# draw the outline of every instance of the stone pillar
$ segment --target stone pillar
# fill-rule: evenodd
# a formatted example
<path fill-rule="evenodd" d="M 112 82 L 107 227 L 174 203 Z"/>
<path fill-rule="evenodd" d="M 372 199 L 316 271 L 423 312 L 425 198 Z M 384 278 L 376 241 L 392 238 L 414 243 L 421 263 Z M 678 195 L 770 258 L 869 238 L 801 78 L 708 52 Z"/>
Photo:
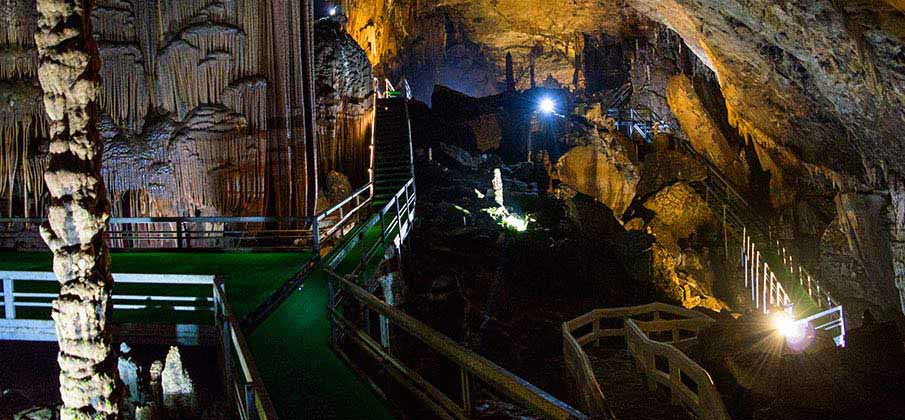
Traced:
<path fill-rule="evenodd" d="M 105 186 L 101 174 L 102 143 L 99 138 L 97 127 L 100 58 L 92 35 L 91 20 L 91 0 L 37 0 L 38 28 L 35 37 L 39 58 L 38 78 L 43 89 L 45 109 L 50 120 L 49 158 L 45 179 L 50 196 L 47 221 L 41 228 L 41 235 L 53 253 L 55 273 L 61 285 L 59 296 L 53 303 L 52 316 L 55 322 L 59 346 L 60 389 L 63 405 L 60 412 L 62 419 L 116 419 L 122 417 L 122 391 L 119 383 L 115 351 L 111 346 L 111 336 L 106 323 L 112 311 L 111 300 L 113 281 L 109 268 L 108 247 L 103 238 L 110 212 Z"/>

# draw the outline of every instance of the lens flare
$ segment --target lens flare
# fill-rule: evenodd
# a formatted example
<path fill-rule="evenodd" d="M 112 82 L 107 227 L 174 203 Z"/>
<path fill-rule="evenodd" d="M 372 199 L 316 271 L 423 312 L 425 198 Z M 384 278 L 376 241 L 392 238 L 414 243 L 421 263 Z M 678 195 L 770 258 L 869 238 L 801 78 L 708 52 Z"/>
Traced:
<path fill-rule="evenodd" d="M 537 108 L 543 113 L 548 114 L 553 114 L 556 110 L 556 103 L 552 98 L 546 97 L 541 100 Z"/>

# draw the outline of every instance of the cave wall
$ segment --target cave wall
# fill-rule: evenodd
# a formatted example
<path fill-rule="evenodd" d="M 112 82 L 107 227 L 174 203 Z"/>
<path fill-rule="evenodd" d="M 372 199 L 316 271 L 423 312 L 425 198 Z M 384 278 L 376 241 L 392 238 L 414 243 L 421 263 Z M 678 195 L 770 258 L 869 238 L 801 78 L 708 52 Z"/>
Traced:
<path fill-rule="evenodd" d="M 417 98 L 429 103 L 431 90 L 436 82 L 473 96 L 486 96 L 505 89 L 505 65 L 507 53 L 512 55 L 514 80 L 518 89 L 531 87 L 531 68 L 533 63 L 534 82 L 538 86 L 584 88 L 586 84 L 584 60 L 607 62 L 613 45 L 620 45 L 622 40 L 639 21 L 635 13 L 615 0 L 490 0 L 440 2 L 416 0 L 343 0 L 343 9 L 348 18 L 347 30 L 365 50 L 380 75 L 397 77 L 405 76 L 412 85 Z M 604 75 L 592 68 L 592 87 L 599 89 Z"/>
<path fill-rule="evenodd" d="M 512 54 L 514 81 L 520 90 L 531 86 L 531 66 L 537 86 L 548 80 L 580 93 L 613 90 L 620 75 L 633 86 L 629 105 L 651 107 L 676 130 L 676 135 L 696 141 L 716 160 L 735 176 L 770 222 L 769 230 L 826 282 L 840 300 L 865 301 L 858 307 L 877 309 L 885 315 L 896 313 L 893 281 L 905 281 L 905 249 L 902 245 L 902 174 L 905 167 L 901 129 L 905 118 L 905 20 L 901 0 L 775 2 L 763 0 L 572 0 L 545 1 L 490 0 L 437 2 L 409 0 L 345 0 L 349 34 L 365 49 L 381 75 L 406 76 L 418 92 L 429 92 L 433 83 L 444 83 L 475 97 L 495 93 L 505 87 L 505 55 Z M 853 263 L 854 280 L 835 279 L 833 268 L 842 260 Z M 841 207 L 848 196 L 879 196 L 868 206 Z M 675 87 L 669 98 L 669 80 L 681 73 L 692 80 Z M 846 292 L 850 280 L 862 285 L 861 291 Z M 851 222 L 879 216 L 879 225 Z M 457 51 L 467 44 L 468 57 L 462 61 Z M 614 69 L 619 53 L 623 59 L 622 69 Z M 605 178 L 587 185 L 606 184 Z"/>
<path fill-rule="evenodd" d="M 302 3 L 283 0 L 97 0 L 91 19 L 101 59 L 100 131 L 105 142 L 104 173 L 115 216 L 232 215 L 302 216 L 306 211 L 306 168 L 301 59 Z M 34 0 L 11 0 L 0 3 L 0 15 L 6 25 L 0 37 L 0 123 L 0 167 L 4 180 L 0 193 L 4 205 L 0 215 L 33 216 L 43 213 L 43 163 L 46 123 L 36 76 L 37 59 L 33 38 L 36 14 Z M 327 32 L 316 48 L 321 60 L 315 67 L 340 70 L 317 74 L 320 87 L 337 87 L 316 104 L 326 118 L 318 120 L 320 173 L 339 169 L 359 182 L 366 179 L 367 160 L 363 159 L 369 140 L 370 120 L 365 114 L 371 90 L 370 66 L 341 32 Z"/>

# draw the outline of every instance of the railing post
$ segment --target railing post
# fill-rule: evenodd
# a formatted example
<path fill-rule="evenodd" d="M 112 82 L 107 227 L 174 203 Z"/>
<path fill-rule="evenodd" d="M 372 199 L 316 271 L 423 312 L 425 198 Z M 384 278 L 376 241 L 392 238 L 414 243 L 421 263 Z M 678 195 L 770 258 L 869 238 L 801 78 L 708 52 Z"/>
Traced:
<path fill-rule="evenodd" d="M 317 216 L 314 216 L 312 220 L 312 245 L 315 251 L 319 256 L 320 252 L 319 222 Z"/>
<path fill-rule="evenodd" d="M 460 370 L 461 386 L 463 410 L 467 416 L 468 415 L 471 414 L 471 405 L 470 384 L 470 380 L 469 375 L 465 368 L 460 366 Z"/>
<path fill-rule="evenodd" d="M 182 250 L 183 246 L 183 222 L 181 221 L 177 221 L 176 224 L 176 236 L 177 248 Z"/>
<path fill-rule="evenodd" d="M 672 358 L 667 358 L 668 368 L 669 366 L 670 394 L 670 400 L 673 405 L 678 405 L 682 402 L 680 401 L 678 389 L 684 386 L 681 380 L 681 373 L 679 369 L 678 364 L 673 361 Z"/>
<path fill-rule="evenodd" d="M 244 383 L 244 397 L 246 413 L 246 419 L 251 420 L 258 420 L 255 399 L 254 383 L 249 382 Z"/>
<path fill-rule="evenodd" d="M 16 312 L 14 298 L 14 285 L 13 287 L 14 279 L 4 278 L 3 280 L 4 296 L 5 318 L 8 319 L 16 319 Z"/>

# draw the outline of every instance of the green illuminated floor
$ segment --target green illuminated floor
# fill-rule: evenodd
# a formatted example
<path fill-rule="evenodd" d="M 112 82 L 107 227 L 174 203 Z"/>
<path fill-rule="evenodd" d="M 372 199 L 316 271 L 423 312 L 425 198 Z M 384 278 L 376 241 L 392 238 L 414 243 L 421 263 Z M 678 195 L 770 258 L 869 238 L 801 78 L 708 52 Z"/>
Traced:
<path fill-rule="evenodd" d="M 294 294 L 248 339 L 257 360 L 267 361 L 258 365 L 281 419 L 393 419 L 385 403 L 379 398 L 334 354 L 329 345 L 330 328 L 326 313 L 327 295 L 325 272 L 317 271 L 308 278 L 302 291 Z M 338 268 L 338 274 L 344 274 L 356 266 L 363 246 L 359 245 L 355 251 L 346 256 Z M 379 225 L 369 230 L 365 236 L 364 247 L 372 245 L 379 238 Z"/>
<path fill-rule="evenodd" d="M 324 273 L 316 272 L 307 279 L 302 291 L 295 293 L 248 338 L 251 349 L 281 419 L 311 418 L 316 419 L 393 419 L 386 405 L 337 358 L 328 345 L 329 325 L 326 315 L 327 294 Z M 241 316 L 249 312 L 295 273 L 311 257 L 311 253 L 114 253 L 112 259 L 113 271 L 127 273 L 219 274 L 224 278 L 227 295 L 235 311 Z M 51 255 L 45 252 L 25 253 L 0 252 L 0 270 L 47 271 L 51 270 Z M 359 252 L 352 252 L 339 269 L 351 270 L 359 257 Z M 379 230 L 372 229 L 366 236 L 365 242 L 368 246 L 377 240 Z"/>

